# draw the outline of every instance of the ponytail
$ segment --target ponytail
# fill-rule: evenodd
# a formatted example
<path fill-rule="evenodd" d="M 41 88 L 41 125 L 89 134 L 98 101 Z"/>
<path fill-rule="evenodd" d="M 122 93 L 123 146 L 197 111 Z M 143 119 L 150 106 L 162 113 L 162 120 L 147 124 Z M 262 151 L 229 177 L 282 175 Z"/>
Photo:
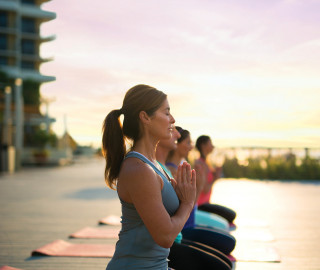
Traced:
<path fill-rule="evenodd" d="M 126 154 L 126 140 L 131 140 L 134 144 L 140 139 L 141 135 L 139 112 L 144 111 L 151 117 L 157 109 L 162 105 L 167 96 L 162 92 L 153 87 L 146 85 L 136 85 L 128 90 L 124 98 L 122 108 L 119 110 L 113 110 L 108 114 L 103 123 L 102 150 L 106 161 L 105 174 L 105 180 L 108 187 L 115 189 L 117 180 L 119 176 L 121 165 Z M 119 118 L 122 113 L 124 115 L 123 122 L 123 126 L 122 126 Z"/>
<path fill-rule="evenodd" d="M 111 189 L 115 189 L 117 179 L 119 175 L 120 167 L 125 155 L 126 151 L 125 141 L 121 124 L 119 118 L 123 110 L 112 110 L 106 117 L 103 123 L 102 150 L 106 161 L 105 174 L 104 173 L 106 183 Z"/>

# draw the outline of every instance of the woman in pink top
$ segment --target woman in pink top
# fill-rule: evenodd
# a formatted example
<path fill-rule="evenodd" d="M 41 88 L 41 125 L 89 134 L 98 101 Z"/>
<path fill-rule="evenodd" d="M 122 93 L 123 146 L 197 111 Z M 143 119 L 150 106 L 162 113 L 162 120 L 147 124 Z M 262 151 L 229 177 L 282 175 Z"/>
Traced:
<path fill-rule="evenodd" d="M 209 212 L 217 214 L 223 217 L 229 221 L 229 223 L 233 223 L 234 219 L 235 219 L 236 215 L 235 211 L 224 206 L 219 205 L 215 204 L 210 204 L 210 199 L 213 185 L 218 178 L 220 177 L 221 173 L 221 168 L 216 169 L 210 168 L 206 159 L 210 153 L 214 150 L 214 144 L 213 146 L 210 136 L 202 135 L 197 139 L 196 143 L 196 147 L 200 154 L 200 158 L 196 160 L 196 164 L 201 167 L 204 171 L 203 175 L 206 175 L 206 180 L 204 184 L 201 192 L 198 198 L 198 209 L 200 210 Z"/>

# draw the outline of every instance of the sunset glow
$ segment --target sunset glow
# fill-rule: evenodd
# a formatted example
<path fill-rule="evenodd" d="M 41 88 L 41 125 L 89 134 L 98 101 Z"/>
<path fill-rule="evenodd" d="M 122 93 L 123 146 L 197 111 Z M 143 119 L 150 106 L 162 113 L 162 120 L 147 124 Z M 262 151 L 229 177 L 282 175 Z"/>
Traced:
<path fill-rule="evenodd" d="M 110 110 L 120 108 L 125 91 L 139 83 L 149 84 L 167 93 L 176 124 L 190 130 L 193 140 L 202 134 L 209 134 L 219 146 L 320 147 L 320 32 L 319 1 L 280 0 L 250 1 L 245 0 L 209 1 L 204 0 L 170 1 L 109 1 L 67 0 L 53 0 L 43 5 L 43 9 L 57 13 L 57 19 L 43 25 L 42 36 L 56 34 L 57 40 L 42 45 L 42 57 L 54 56 L 55 61 L 45 64 L 41 70 L 43 74 L 57 76 L 57 81 L 43 85 L 41 91 L 43 96 L 57 98 L 50 106 L 50 114 L 58 120 L 52 127 L 59 136 L 64 132 L 64 115 L 66 115 L 68 132 L 81 144 L 100 145 L 102 120 Z"/>

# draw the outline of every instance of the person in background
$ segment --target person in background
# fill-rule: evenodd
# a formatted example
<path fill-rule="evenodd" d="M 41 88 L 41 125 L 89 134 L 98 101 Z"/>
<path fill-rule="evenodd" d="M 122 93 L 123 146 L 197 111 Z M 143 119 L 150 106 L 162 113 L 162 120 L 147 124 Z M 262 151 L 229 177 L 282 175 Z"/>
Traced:
<path fill-rule="evenodd" d="M 207 245 L 203 244 L 199 242 L 193 241 L 186 239 L 180 234 L 175 241 L 170 249 L 169 260 L 169 266 L 177 270 L 210 269 L 222 270 L 223 269 L 228 270 L 232 269 L 232 264 L 228 257 L 220 251 Z M 156 153 L 156 157 L 159 164 L 168 175 L 172 179 L 172 174 L 164 164 L 170 151 L 177 149 L 177 141 L 181 136 L 177 129 L 174 129 L 171 139 L 160 140 L 157 146 Z M 194 219 L 190 216 L 187 223 L 193 220 L 191 223 L 194 223 Z M 212 232 L 208 232 L 209 239 Z"/>
<path fill-rule="evenodd" d="M 229 225 L 226 219 L 219 216 L 205 212 L 197 210 L 197 206 L 195 203 L 195 206 L 182 230 L 183 239 L 186 239 L 208 245 L 222 252 L 227 255 L 234 249 L 236 241 L 234 237 L 229 232 Z M 178 169 L 180 163 L 185 161 L 192 147 L 191 143 L 190 132 L 177 126 L 175 127 L 179 132 L 181 137 L 177 141 L 175 148 L 170 152 L 169 157 L 178 157 L 175 159 L 167 159 L 170 163 L 169 169 L 170 169 L 174 175 L 177 171 L 172 169 Z M 201 175 L 197 173 L 197 198 L 203 188 L 201 182 L 205 182 L 205 175 Z"/>
<path fill-rule="evenodd" d="M 206 135 L 201 135 L 196 141 L 196 148 L 200 154 L 200 158 L 195 161 L 196 165 L 204 169 L 204 173 L 201 175 L 206 175 L 206 179 L 201 191 L 197 202 L 198 204 L 198 209 L 204 211 L 216 214 L 221 216 L 225 218 L 229 222 L 231 226 L 235 226 L 234 224 L 234 220 L 236 216 L 236 212 L 233 210 L 224 206 L 216 204 L 211 204 L 210 199 L 212 192 L 213 185 L 220 176 L 221 174 L 221 168 L 213 169 L 209 166 L 207 159 L 208 155 L 214 150 L 214 146 L 210 137 Z"/>
<path fill-rule="evenodd" d="M 193 148 L 191 139 L 190 134 L 188 130 L 185 130 L 178 126 L 176 126 L 176 128 L 180 135 L 180 138 L 178 138 L 176 147 L 175 149 L 170 151 L 169 154 L 167 158 L 166 165 L 170 170 L 173 176 L 175 176 L 177 172 L 177 164 L 180 164 L 183 159 L 187 160 L 187 157 L 189 153 Z M 196 183 L 199 184 L 199 181 Z"/>
<path fill-rule="evenodd" d="M 220 216 L 206 212 L 200 211 L 197 208 L 197 203 L 191 213 L 191 214 L 182 231 L 183 238 L 203 243 L 219 250 L 228 255 L 235 247 L 236 240 L 229 232 L 229 225 L 227 220 Z M 180 163 L 185 161 L 192 148 L 190 132 L 180 127 L 176 126 L 176 128 L 179 132 L 181 136 L 177 141 L 177 146 L 169 153 L 166 163 L 166 165 L 174 175 Z M 203 164 L 197 163 L 195 167 L 197 174 L 197 193 L 196 197 L 198 198 L 205 182 L 206 182 L 206 176 Z"/>
<path fill-rule="evenodd" d="M 167 258 L 169 254 L 169 249 L 186 222 L 193 208 L 196 197 L 196 174 L 186 162 L 179 166 L 176 179 L 172 184 L 156 161 L 155 152 L 158 141 L 171 138 L 175 120 L 171 114 L 166 94 L 149 85 L 138 85 L 128 90 L 124 98 L 122 108 L 111 112 L 106 116 L 103 125 L 102 147 L 106 162 L 105 177 L 107 185 L 111 188 L 116 189 L 122 206 L 122 225 L 113 257 L 107 266 L 106 270 L 122 269 L 134 269 L 167 270 L 168 266 Z M 130 140 L 134 143 L 131 149 L 127 154 L 125 140 Z M 123 113 L 123 125 L 121 125 L 120 118 Z"/>

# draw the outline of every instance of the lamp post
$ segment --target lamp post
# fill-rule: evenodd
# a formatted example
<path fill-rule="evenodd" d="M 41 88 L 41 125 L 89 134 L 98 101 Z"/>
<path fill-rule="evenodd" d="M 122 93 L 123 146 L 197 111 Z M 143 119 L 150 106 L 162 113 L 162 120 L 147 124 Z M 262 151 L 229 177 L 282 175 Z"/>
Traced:
<path fill-rule="evenodd" d="M 9 146 L 7 145 L 11 145 L 12 141 L 10 130 L 11 124 L 12 124 L 11 113 L 11 103 L 12 101 L 11 88 L 12 87 L 9 86 L 5 87 L 5 105 L 4 118 L 3 125 L 4 123 L 3 132 L 3 144 Z"/>
<path fill-rule="evenodd" d="M 2 171 L 6 171 L 13 172 L 14 170 L 14 150 L 12 146 L 12 129 L 11 131 L 12 126 L 11 105 L 12 101 L 11 88 L 10 86 L 6 86 L 4 91 L 5 95 L 5 105 L 4 112 L 2 140 L 1 155 L 1 169 Z"/>
<path fill-rule="evenodd" d="M 15 81 L 15 166 L 16 170 L 20 170 L 21 166 L 21 157 L 23 149 L 23 132 L 24 126 L 23 111 L 23 107 L 22 86 L 22 79 L 18 77 Z"/>

